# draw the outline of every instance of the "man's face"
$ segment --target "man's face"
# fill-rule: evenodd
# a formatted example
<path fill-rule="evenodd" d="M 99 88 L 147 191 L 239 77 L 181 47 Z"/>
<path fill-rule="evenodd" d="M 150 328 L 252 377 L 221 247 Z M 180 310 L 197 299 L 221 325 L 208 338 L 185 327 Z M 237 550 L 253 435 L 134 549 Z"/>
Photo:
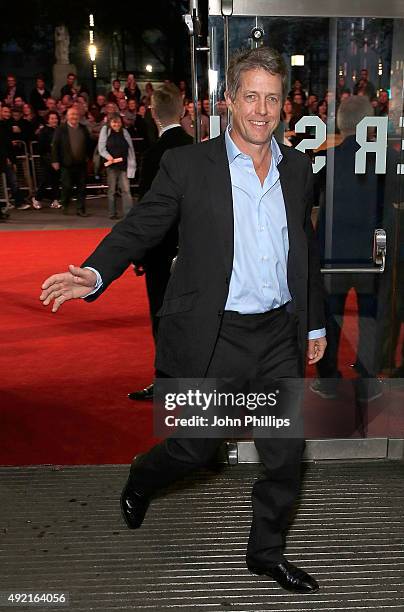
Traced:
<path fill-rule="evenodd" d="M 310 95 L 308 99 L 308 105 L 309 107 L 313 107 L 317 106 L 318 100 L 316 95 Z"/>
<path fill-rule="evenodd" d="M 22 112 L 19 110 L 14 110 L 16 111 L 12 111 L 12 118 L 13 120 L 18 122 L 22 117 Z"/>
<path fill-rule="evenodd" d="M 84 116 L 86 112 L 86 110 L 83 104 L 82 103 L 77 101 L 78 102 L 75 102 L 73 106 L 74 108 L 77 112 L 80 118 Z"/>
<path fill-rule="evenodd" d="M 219 100 L 217 103 L 217 110 L 220 115 L 224 115 L 227 111 L 227 105 L 225 100 Z"/>
<path fill-rule="evenodd" d="M 56 101 L 52 98 L 48 98 L 46 102 L 46 106 L 48 110 L 55 110 L 56 108 Z"/>
<path fill-rule="evenodd" d="M 302 105 L 303 103 L 303 98 L 301 94 L 300 93 L 296 93 L 293 98 L 294 103 L 298 105 Z"/>
<path fill-rule="evenodd" d="M 2 107 L 1 110 L 1 119 L 4 120 L 9 120 L 11 116 L 11 112 L 10 108 L 6 107 Z"/>
<path fill-rule="evenodd" d="M 41 90 L 45 88 L 45 84 L 43 79 L 37 79 L 36 81 L 36 85 L 39 90 Z"/>
<path fill-rule="evenodd" d="M 79 122 L 79 115 L 78 111 L 74 108 L 70 108 L 67 113 L 67 120 L 73 127 L 77 127 L 77 126 Z"/>
<path fill-rule="evenodd" d="M 132 99 L 131 98 L 128 102 L 128 109 L 133 112 L 136 112 L 137 106 L 136 101 Z"/>
<path fill-rule="evenodd" d="M 24 103 L 23 99 L 19 96 L 18 96 L 14 98 L 14 106 L 17 106 L 22 107 Z"/>
<path fill-rule="evenodd" d="M 122 121 L 119 119 L 112 119 L 110 123 L 111 129 L 115 131 L 115 132 L 119 132 L 119 129 L 120 131 L 122 125 Z"/>
<path fill-rule="evenodd" d="M 384 91 L 381 91 L 379 97 L 379 101 L 383 104 L 387 103 L 389 98 L 388 97 L 388 93 Z"/>
<path fill-rule="evenodd" d="M 10 88 L 12 88 L 16 86 L 16 80 L 13 76 L 9 76 L 8 78 L 7 76 L 7 86 Z"/>
<path fill-rule="evenodd" d="M 58 125 L 58 116 L 55 114 L 50 114 L 48 120 L 48 126 L 52 128 L 56 128 Z"/>
<path fill-rule="evenodd" d="M 280 75 L 273 75 L 262 69 L 243 71 L 240 78 L 240 84 L 233 102 L 227 91 L 225 95 L 227 104 L 232 113 L 233 121 L 233 128 L 241 139 L 250 144 L 261 145 L 269 142 L 273 132 L 279 123 L 282 103 L 282 80 Z"/>
<path fill-rule="evenodd" d="M 69 75 L 67 78 L 67 85 L 72 86 L 74 85 L 75 77 L 74 75 Z"/>
<path fill-rule="evenodd" d="M 368 71 L 366 69 L 362 69 L 360 75 L 361 73 L 361 80 L 362 78 L 365 82 L 367 80 L 368 76 Z"/>
<path fill-rule="evenodd" d="M 97 104 L 101 107 L 105 106 L 106 100 L 105 96 L 101 95 L 98 95 L 97 98 Z"/>
<path fill-rule="evenodd" d="M 118 104 L 118 106 L 121 111 L 125 111 L 127 107 L 127 103 L 125 98 L 121 98 L 123 99 L 119 99 Z"/>

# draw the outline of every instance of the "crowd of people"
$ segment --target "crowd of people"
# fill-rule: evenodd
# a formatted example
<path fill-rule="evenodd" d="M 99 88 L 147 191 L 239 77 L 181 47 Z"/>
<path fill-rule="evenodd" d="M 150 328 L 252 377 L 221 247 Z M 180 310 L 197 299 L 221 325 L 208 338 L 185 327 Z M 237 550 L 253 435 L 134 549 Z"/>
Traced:
<path fill-rule="evenodd" d="M 296 79 L 283 104 L 282 119 L 286 139 L 292 146 L 296 146 L 305 136 L 301 134 L 296 134 L 295 129 L 296 124 L 304 115 L 319 116 L 326 124 L 329 118 L 335 118 L 338 108 L 342 101 L 346 100 L 353 96 L 364 96 L 368 98 L 376 116 L 387 116 L 389 112 L 389 94 L 387 90 L 381 89 L 377 92 L 375 87 L 368 77 L 368 69 L 361 69 L 360 77 L 352 90 L 347 86 L 345 77 L 342 76 L 338 78 L 336 90 L 326 90 L 322 98 L 315 92 L 306 92 L 301 81 Z"/>
<path fill-rule="evenodd" d="M 43 75 L 37 76 L 34 89 L 27 96 L 14 75 L 7 76 L 5 89 L 0 97 L 0 172 L 5 174 L 12 202 L 0 209 L 2 221 L 6 219 L 10 208 L 22 210 L 42 208 L 44 200 L 48 199 L 52 208 L 67 208 L 67 202 L 61 202 L 61 186 L 67 177 L 55 146 L 56 136 L 60 127 L 73 121 L 86 129 L 86 144 L 81 164 L 81 176 L 79 182 L 68 180 L 79 189 L 89 169 L 97 181 L 100 177 L 103 163 L 110 161 L 102 155 L 110 131 L 125 136 L 125 142 L 130 142 L 131 167 L 128 176 L 132 179 L 136 161 L 132 162 L 133 140 L 137 141 L 137 152 L 141 153 L 158 139 L 158 130 L 150 112 L 150 104 L 153 86 L 149 81 L 142 92 L 133 73 L 129 73 L 124 87 L 118 79 L 113 80 L 111 91 L 99 94 L 93 100 L 85 86 L 77 84 L 77 76 L 70 72 L 58 96 L 53 96 L 47 87 Z M 40 183 L 35 193 L 27 193 L 31 181 L 27 180 L 27 190 L 20 189 L 17 179 L 17 155 L 28 151 L 40 156 Z M 112 177 L 119 170 L 119 163 L 105 169 L 112 190 Z M 180 81 L 179 88 L 186 108 L 188 102 L 185 98 L 187 90 L 186 81 Z M 116 204 L 112 204 L 112 196 L 109 192 L 109 211 L 112 218 L 117 217 Z M 119 179 L 118 183 L 122 193 L 123 182 Z M 88 214 L 82 209 L 78 209 L 78 214 Z M 119 125 L 119 131 L 113 129 Z"/>
<path fill-rule="evenodd" d="M 113 79 L 111 91 L 99 94 L 93 100 L 85 86 L 77 84 L 77 76 L 70 72 L 57 97 L 51 95 L 42 75 L 37 76 L 34 89 L 27 96 L 14 75 L 8 75 L 6 85 L 0 100 L 0 172 L 4 173 L 13 203 L 1 209 L 1 219 L 6 220 L 9 209 L 14 207 L 21 210 L 42 208 L 44 200 L 49 199 L 51 209 L 67 208 L 67 202 L 61 202 L 60 186 L 63 181 L 63 164 L 60 168 L 60 160 L 52 157 L 52 147 L 58 127 L 66 123 L 70 109 L 76 111 L 79 125 L 85 127 L 88 134 L 88 142 L 82 162 L 86 162 L 86 168 L 79 182 L 85 180 L 89 166 L 96 180 L 100 177 L 104 158 L 102 150 L 105 146 L 106 130 L 111 128 L 111 119 L 119 123 L 123 146 L 133 138 L 137 144 L 136 154 L 141 153 L 158 139 L 158 130 L 150 111 L 150 103 L 154 85 L 149 81 L 142 92 L 133 73 L 129 73 L 125 84 L 118 79 Z M 295 133 L 295 127 L 300 118 L 306 115 L 317 115 L 325 122 L 343 100 L 353 96 L 368 96 L 377 116 L 387 115 L 389 110 L 389 93 L 385 90 L 379 90 L 376 96 L 376 87 L 368 80 L 368 71 L 364 68 L 352 91 L 347 86 L 344 77 L 339 77 L 335 91 L 327 90 L 322 97 L 316 93 L 307 91 L 300 80 L 296 79 L 283 104 L 282 123 L 285 144 L 296 146 L 305 135 Z M 30 151 L 31 143 L 35 143 L 35 151 L 40 157 L 40 182 L 35 193 L 25 193 L 19 188 L 16 175 L 16 154 L 21 151 L 21 141 Z M 179 81 L 178 86 L 184 103 L 184 115 L 181 121 L 182 128 L 191 136 L 195 136 L 195 120 L 194 105 L 188 94 L 189 90 L 186 81 Z M 119 181 L 115 175 L 119 168 L 115 165 L 107 170 L 109 189 L 108 199 L 110 216 L 115 219 L 118 211 L 111 191 L 119 183 L 120 190 L 124 189 L 122 174 Z M 200 115 L 200 135 L 202 140 L 209 139 L 209 124 L 210 104 L 209 97 L 205 96 L 198 104 Z M 221 132 L 225 129 L 227 122 L 227 108 L 225 100 L 219 100 L 214 111 L 220 118 Z M 123 190 L 125 202 L 124 211 L 128 207 L 127 191 Z M 99 141 L 102 133 L 102 143 L 100 148 Z M 134 174 L 131 167 L 130 178 Z"/>

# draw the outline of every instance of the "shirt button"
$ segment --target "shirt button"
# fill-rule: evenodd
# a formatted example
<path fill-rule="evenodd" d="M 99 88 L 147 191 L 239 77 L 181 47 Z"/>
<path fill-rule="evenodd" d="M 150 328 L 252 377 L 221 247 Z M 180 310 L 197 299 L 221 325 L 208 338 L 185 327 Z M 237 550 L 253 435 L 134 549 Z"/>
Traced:
<path fill-rule="evenodd" d="M 263 286 L 263 288 L 269 288 L 270 286 L 270 284 L 268 283 L 264 283 Z"/>
<path fill-rule="evenodd" d="M 265 255 L 261 257 L 262 262 L 263 261 L 267 261 L 268 260 L 268 256 Z"/>
<path fill-rule="evenodd" d="M 265 226 L 259 226 L 259 231 L 262 232 L 263 232 L 265 228 L 263 227 Z"/>

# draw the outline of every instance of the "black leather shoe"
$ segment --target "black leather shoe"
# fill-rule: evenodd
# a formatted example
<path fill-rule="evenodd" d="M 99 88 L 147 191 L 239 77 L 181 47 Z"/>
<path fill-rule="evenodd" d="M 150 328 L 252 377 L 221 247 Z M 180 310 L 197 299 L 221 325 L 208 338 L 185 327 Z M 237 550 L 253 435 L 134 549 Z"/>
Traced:
<path fill-rule="evenodd" d="M 254 574 L 260 575 L 264 574 L 272 578 L 283 588 L 289 591 L 297 593 L 313 593 L 319 590 L 319 586 L 315 579 L 301 569 L 288 562 L 286 559 L 274 567 L 256 567 L 248 564 L 249 571 Z"/>
<path fill-rule="evenodd" d="M 134 400 L 142 401 L 149 400 L 153 400 L 153 397 L 154 385 L 152 382 L 152 384 L 141 390 L 129 393 L 128 396 L 129 399 Z"/>
<path fill-rule="evenodd" d="M 122 491 L 120 503 L 121 503 L 121 507 L 122 515 L 129 529 L 138 529 L 142 524 L 150 503 L 148 498 L 137 493 L 129 489 L 128 482 Z"/>

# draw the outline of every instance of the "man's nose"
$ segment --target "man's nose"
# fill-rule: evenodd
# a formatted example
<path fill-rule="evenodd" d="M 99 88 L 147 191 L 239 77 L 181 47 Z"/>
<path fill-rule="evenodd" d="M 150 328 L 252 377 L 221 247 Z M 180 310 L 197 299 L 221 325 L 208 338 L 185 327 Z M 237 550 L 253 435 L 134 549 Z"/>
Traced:
<path fill-rule="evenodd" d="M 258 100 L 256 106 L 256 113 L 262 115 L 266 115 L 267 113 L 267 106 L 265 98 Z"/>

